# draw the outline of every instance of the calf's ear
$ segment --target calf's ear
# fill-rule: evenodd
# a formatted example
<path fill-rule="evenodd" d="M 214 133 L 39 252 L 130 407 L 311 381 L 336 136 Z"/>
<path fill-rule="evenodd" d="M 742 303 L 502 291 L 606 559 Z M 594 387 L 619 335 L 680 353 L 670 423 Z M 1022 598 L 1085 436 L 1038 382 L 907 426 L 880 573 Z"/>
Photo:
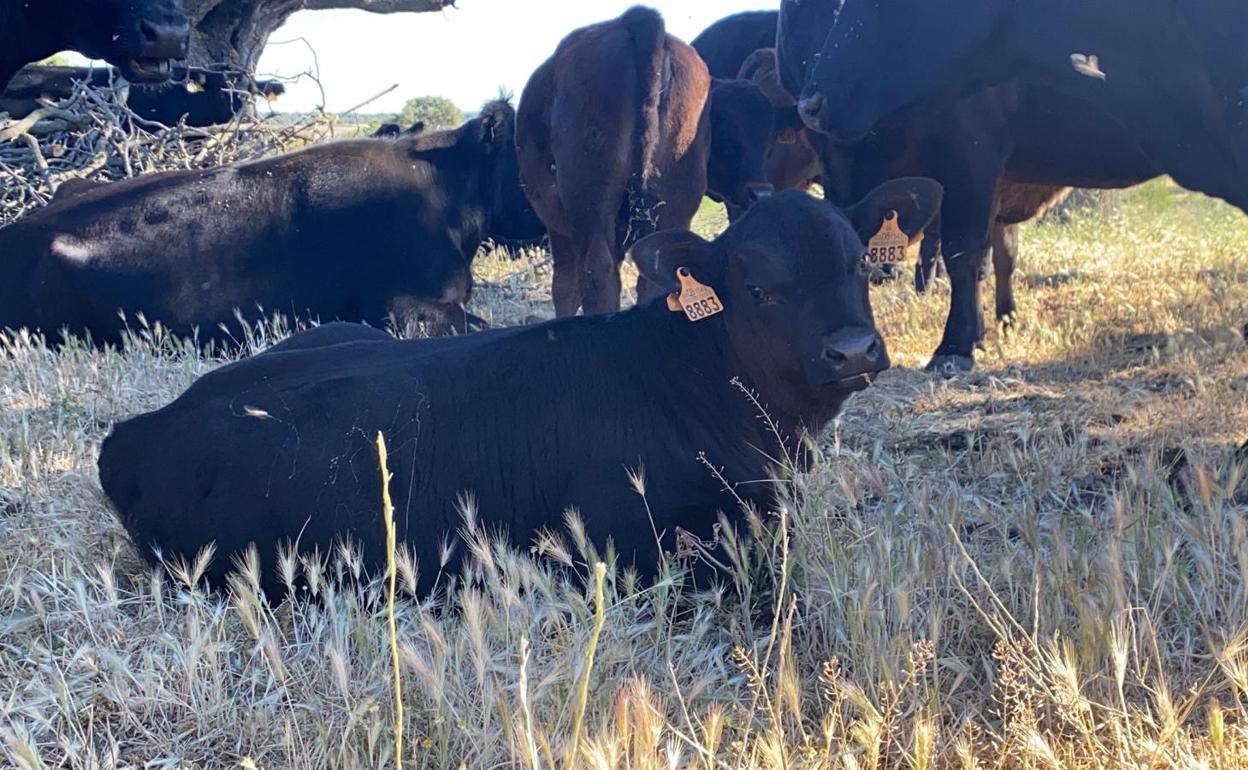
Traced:
<path fill-rule="evenodd" d="M 864 244 L 877 233 L 890 209 L 897 212 L 900 229 L 912 239 L 922 232 L 939 212 L 943 197 L 943 187 L 936 181 L 923 177 L 904 177 L 885 182 L 866 195 L 863 199 L 845 211 Z"/>
<path fill-rule="evenodd" d="M 693 277 L 704 283 L 713 283 L 718 276 L 711 243 L 688 230 L 674 229 L 657 232 L 638 241 L 630 248 L 629 253 L 641 275 L 665 293 L 677 292 L 681 287 L 676 271 L 682 267 L 688 268 Z"/>

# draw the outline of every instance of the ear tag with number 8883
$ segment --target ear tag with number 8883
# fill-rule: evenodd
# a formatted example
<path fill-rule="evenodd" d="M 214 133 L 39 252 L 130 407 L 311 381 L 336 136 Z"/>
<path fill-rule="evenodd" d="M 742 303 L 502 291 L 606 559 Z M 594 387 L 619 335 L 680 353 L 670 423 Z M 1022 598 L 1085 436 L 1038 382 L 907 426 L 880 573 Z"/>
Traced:
<path fill-rule="evenodd" d="M 881 227 L 868 243 L 867 261 L 871 264 L 895 264 L 905 261 L 909 238 L 900 228 L 898 222 L 899 218 L 896 211 L 890 209 L 885 216 Z"/>
<path fill-rule="evenodd" d="M 713 288 L 697 281 L 686 267 L 677 268 L 676 274 L 681 286 L 679 296 L 675 293 L 669 294 L 666 300 L 670 311 L 677 312 L 683 311 L 688 319 L 692 322 L 703 320 L 723 311 L 723 306 Z"/>

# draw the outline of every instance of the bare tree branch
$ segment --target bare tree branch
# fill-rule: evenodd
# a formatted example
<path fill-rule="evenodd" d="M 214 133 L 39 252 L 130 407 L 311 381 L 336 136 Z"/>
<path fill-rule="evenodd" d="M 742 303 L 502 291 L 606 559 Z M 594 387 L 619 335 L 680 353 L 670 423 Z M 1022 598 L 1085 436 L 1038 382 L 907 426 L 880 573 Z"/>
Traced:
<path fill-rule="evenodd" d="M 189 61 L 196 66 L 215 66 L 254 72 L 267 38 L 294 13 L 301 10 L 319 10 L 341 8 L 360 9 L 379 14 L 439 11 L 454 5 L 454 0 L 182 0 L 183 9 L 191 20 L 193 29 Z"/>
<path fill-rule="evenodd" d="M 454 5 L 454 0 L 307 0 L 306 5 L 307 10 L 317 10 L 339 8 L 348 8 L 359 9 L 375 13 L 384 14 L 402 12 L 421 12 L 438 11 Z"/>

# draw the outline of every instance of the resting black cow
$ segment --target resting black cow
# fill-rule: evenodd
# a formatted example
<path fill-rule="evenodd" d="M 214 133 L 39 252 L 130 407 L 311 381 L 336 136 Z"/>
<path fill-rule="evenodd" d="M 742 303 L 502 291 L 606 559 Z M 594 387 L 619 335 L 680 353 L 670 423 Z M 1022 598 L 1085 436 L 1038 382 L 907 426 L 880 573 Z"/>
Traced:
<path fill-rule="evenodd" d="M 1113 188 L 1129 186 L 1157 176 L 1157 169 L 1121 125 L 1090 104 L 1042 86 L 1011 85 L 982 91 L 955 103 L 897 115 L 847 144 L 827 143 L 830 153 L 825 158 L 826 188 L 836 200 L 852 199 L 855 193 L 896 175 L 915 174 L 933 177 L 945 185 L 944 207 L 936 229 L 940 237 L 924 244 L 924 264 L 934 265 L 936 245 L 944 255 L 952 287 L 950 311 L 942 339 L 928 368 L 947 372 L 972 368 L 974 351 L 985 336 L 979 279 L 992 243 L 1014 247 L 1002 250 L 998 276 L 1011 273 L 1020 208 L 1011 204 L 1010 217 L 998 217 L 1003 197 L 1018 202 L 1020 196 L 1035 199 L 1035 185 L 1049 187 L 1049 201 L 1066 186 Z M 780 28 L 781 75 L 791 79 L 816 70 L 826 72 L 821 36 L 811 30 L 830 28 L 839 0 L 787 0 L 782 4 Z M 822 131 L 833 110 L 821 95 L 808 95 L 801 107 L 807 126 Z M 1000 319 L 1007 322 L 1015 312 L 1012 293 L 1007 281 L 998 286 L 997 307 Z M 1033 215 L 1044 209 L 1044 196 L 1029 208 Z M 1010 189 L 1015 183 L 1034 186 L 1025 191 Z"/>
<path fill-rule="evenodd" d="M 1042 83 L 1099 108 L 1123 126 L 1158 168 L 1186 187 L 1219 197 L 1248 212 L 1248 50 L 1242 35 L 1248 28 L 1248 3 L 1224 0 L 1100 0 L 1093 2 L 1034 0 L 881 0 L 877 2 L 849 2 L 827 38 L 803 95 L 822 99 L 821 123 L 827 130 L 843 136 L 857 135 L 903 109 L 957 98 L 997 84 L 1019 81 Z"/>
<path fill-rule="evenodd" d="M 189 43 L 190 24 L 175 0 L 0 0 L 0 90 L 26 64 L 52 55 L 62 50 L 72 49 L 92 58 L 105 59 L 117 65 L 132 82 L 163 81 L 169 77 L 170 61 L 185 58 Z"/>
<path fill-rule="evenodd" d="M 263 309 L 304 318 L 360 320 L 382 327 L 392 313 L 410 319 L 412 312 L 443 315 L 459 329 L 468 321 L 462 308 L 472 289 L 470 262 L 486 234 L 520 239 L 539 236 L 542 229 L 519 188 L 514 149 L 514 112 L 508 104 L 497 101 L 459 129 L 383 142 L 367 139 L 330 143 L 282 156 L 201 171 L 165 172 L 106 185 L 82 185 L 0 231 L 0 253 L 6 280 L 0 286 L 0 327 L 33 327 L 51 334 L 66 326 L 71 332 L 89 332 L 97 343 L 117 342 L 123 334 L 117 310 L 159 321 L 181 336 L 199 328 L 200 339 L 228 339 L 240 331 L 233 321 L 234 307 L 253 319 Z"/>
<path fill-rule="evenodd" d="M 611 311 L 620 308 L 619 268 L 627 246 L 642 235 L 662 229 L 688 226 L 708 190 L 744 208 L 772 189 L 764 180 L 762 165 L 767 146 L 775 132 L 773 108 L 753 83 L 733 80 L 713 81 L 694 49 L 666 33 L 662 18 L 653 10 L 635 6 L 616 19 L 573 31 L 532 75 L 522 95 L 517 127 L 517 143 L 524 189 L 550 232 L 554 274 L 552 292 L 557 315 Z"/>
<path fill-rule="evenodd" d="M 171 82 L 161 86 L 134 87 L 130 90 L 126 105 L 140 118 L 165 125 L 174 125 L 183 121 L 190 126 L 203 127 L 227 123 L 239 116 L 246 118 L 255 118 L 254 97 L 262 97 L 271 102 L 285 92 L 283 83 L 269 80 L 257 81 L 247 73 L 214 71 L 196 68 L 175 68 Z"/>
<path fill-rule="evenodd" d="M 185 120 L 187 125 L 201 127 L 227 123 L 239 115 L 254 117 L 253 97 L 261 96 L 271 101 L 284 93 L 284 85 L 276 80 L 257 81 L 245 73 L 212 71 L 198 68 L 174 67 L 169 82 L 156 85 L 131 85 L 127 91 L 126 103 L 133 112 L 145 120 L 171 126 Z M 94 88 L 103 88 L 120 81 L 118 71 L 108 67 L 76 67 L 28 65 L 21 70 L 0 93 L 0 112 L 7 112 L 12 119 L 24 117 L 39 107 L 39 99 L 63 100 L 73 95 L 75 82 L 83 82 Z"/>
<path fill-rule="evenodd" d="M 663 231 L 635 244 L 632 256 L 651 281 L 668 291 L 677 291 L 679 268 L 714 290 L 723 311 L 694 322 L 661 299 L 616 314 L 580 317 L 441 340 L 350 342 L 349 330 L 330 330 L 327 347 L 268 352 L 208 374 L 166 408 L 120 423 L 104 443 L 99 460 L 100 482 L 127 530 L 146 555 L 189 558 L 212 542 L 217 555 L 205 574 L 212 585 L 223 585 L 232 554 L 254 543 L 262 562 L 262 586 L 271 599 L 283 594 L 273 555 L 282 543 L 294 542 L 301 553 L 331 553 L 335 540 L 348 537 L 360 545 L 369 571 L 386 563 L 374 437 L 382 431 L 389 447 L 398 534 L 419 558 L 418 589 L 428 593 L 438 580 L 441 548 L 462 527 L 456 501 L 470 494 L 482 525 L 523 545 L 541 529 L 560 529 L 566 509 L 578 509 L 591 540 L 601 548 L 612 538 L 622 561 L 652 576 L 660 549 L 674 551 L 676 527 L 709 537 L 718 512 L 738 513 L 734 497 L 697 459 L 703 452 L 747 501 L 772 506 L 770 458 L 801 454 L 803 436 L 818 434 L 849 397 L 890 365 L 869 306 L 862 238 L 874 232 L 886 209 L 897 209 L 906 232 L 921 229 L 939 204 L 939 185 L 914 179 L 893 181 L 844 214 L 800 192 L 785 192 L 760 202 L 713 243 L 681 230 Z M 739 388 L 754 390 L 778 425 L 784 447 Z M 636 495 L 628 471 L 645 471 L 646 498 Z M 446 570 L 455 570 L 465 548 L 457 544 Z"/>

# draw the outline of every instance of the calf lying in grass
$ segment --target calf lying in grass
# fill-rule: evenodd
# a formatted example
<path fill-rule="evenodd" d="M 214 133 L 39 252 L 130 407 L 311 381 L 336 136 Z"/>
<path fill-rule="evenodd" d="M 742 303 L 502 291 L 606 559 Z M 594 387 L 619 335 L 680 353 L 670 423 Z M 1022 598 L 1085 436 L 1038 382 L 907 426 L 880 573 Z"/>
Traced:
<path fill-rule="evenodd" d="M 366 139 L 324 143 L 291 153 L 204 170 L 169 171 L 111 183 L 62 185 L 52 203 L 0 230 L 0 328 L 42 330 L 55 342 L 63 329 L 102 344 L 121 344 L 126 332 L 119 313 L 161 323 L 175 335 L 228 343 L 244 337 L 244 326 L 276 311 L 297 319 L 362 321 L 380 328 L 392 317 L 401 325 L 422 319 L 461 331 L 476 318 L 463 311 L 472 291 L 471 262 L 487 234 L 510 239 L 538 238 L 545 231 L 523 196 L 516 167 L 513 108 L 501 101 L 485 105 L 480 115 L 456 129 L 426 134 L 407 134 L 391 142 Z"/>
<path fill-rule="evenodd" d="M 374 437 L 383 432 L 389 448 L 398 535 L 420 559 L 419 591 L 430 591 L 442 567 L 454 569 L 460 554 L 444 555 L 460 524 L 460 501 L 473 497 L 482 523 L 523 543 L 545 528 L 559 528 L 566 509 L 578 509 L 590 539 L 601 549 L 610 538 L 623 561 L 652 576 L 661 551 L 673 549 L 677 527 L 706 537 L 720 511 L 739 511 L 738 498 L 765 507 L 774 501 L 769 479 L 776 458 L 797 454 L 802 436 L 819 433 L 850 396 L 890 365 L 869 306 L 863 243 L 892 209 L 909 235 L 920 231 L 940 205 L 940 185 L 921 178 L 886 183 L 845 212 L 792 190 L 760 202 L 712 243 L 686 231 L 663 231 L 637 243 L 632 256 L 645 277 L 674 295 L 621 312 L 431 341 L 387 341 L 372 330 L 336 326 L 304 345 L 297 336 L 284 346 L 206 375 L 166 408 L 122 422 L 105 441 L 99 459 L 100 481 L 128 532 L 145 553 L 190 559 L 213 542 L 217 556 L 204 574 L 213 586 L 223 586 L 233 554 L 255 543 L 262 563 L 262 587 L 271 598 L 281 594 L 275 554 L 288 541 L 301 553 L 329 553 L 339 537 L 357 542 L 369 570 L 386 563 Z M 698 459 L 701 454 L 735 487 L 730 489 Z M 644 500 L 630 481 L 630 474 L 645 475 Z M 770 425 L 744 391 L 750 391 L 767 410 Z"/>

